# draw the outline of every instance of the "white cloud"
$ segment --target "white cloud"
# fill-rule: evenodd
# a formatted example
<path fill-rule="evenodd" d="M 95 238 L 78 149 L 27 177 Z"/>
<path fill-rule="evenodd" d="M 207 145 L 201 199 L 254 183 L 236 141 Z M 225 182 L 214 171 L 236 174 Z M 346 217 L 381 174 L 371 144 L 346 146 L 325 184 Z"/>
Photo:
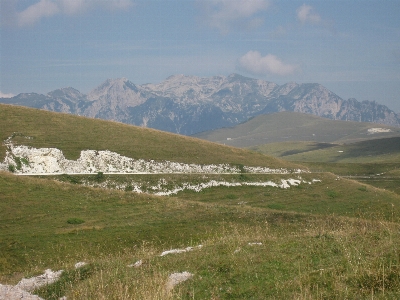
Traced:
<path fill-rule="evenodd" d="M 244 21 L 247 28 L 258 27 L 263 22 L 263 18 L 259 17 L 258 14 L 263 11 L 267 10 L 270 4 L 268 0 L 215 0 L 201 1 L 199 0 L 200 5 L 204 8 L 204 22 L 209 26 L 217 29 L 222 33 L 227 33 L 237 22 Z"/>
<path fill-rule="evenodd" d="M 321 18 L 319 14 L 316 12 L 315 12 L 313 7 L 309 5 L 303 4 L 302 6 L 297 9 L 297 17 L 300 22 L 304 24 L 307 23 L 311 23 L 315 24 L 321 22 Z"/>
<path fill-rule="evenodd" d="M 56 14 L 60 11 L 58 5 L 53 2 L 49 0 L 40 0 L 40 2 L 34 4 L 25 9 L 24 11 L 17 13 L 17 22 L 19 26 L 25 26 L 30 25 L 36 22 L 42 18 L 51 16 Z"/>
<path fill-rule="evenodd" d="M 31 25 L 41 20 L 42 18 L 49 17 L 59 14 L 65 14 L 72 15 L 82 13 L 91 9 L 101 8 L 107 10 L 112 10 L 125 9 L 131 7 L 133 4 L 132 0 L 114 0 L 110 1 L 100 0 L 41 0 L 31 5 L 24 10 L 16 13 L 17 23 L 20 27 Z"/>
<path fill-rule="evenodd" d="M 267 54 L 266 56 L 262 56 L 258 51 L 249 51 L 239 59 L 239 63 L 240 67 L 249 72 L 253 74 L 258 75 L 274 74 L 283 76 L 293 74 L 298 68 L 298 66 L 284 63 L 276 56 L 271 54 Z"/>
<path fill-rule="evenodd" d="M 8 93 L 2 93 L 0 90 L 0 98 L 11 98 L 15 96 L 14 94 Z"/>

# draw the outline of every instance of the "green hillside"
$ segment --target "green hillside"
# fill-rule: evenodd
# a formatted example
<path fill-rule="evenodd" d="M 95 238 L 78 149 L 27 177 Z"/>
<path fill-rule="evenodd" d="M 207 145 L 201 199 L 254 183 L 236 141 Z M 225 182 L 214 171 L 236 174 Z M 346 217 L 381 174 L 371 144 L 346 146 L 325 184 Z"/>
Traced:
<path fill-rule="evenodd" d="M 271 143 L 284 142 L 306 141 L 318 143 L 346 143 L 377 138 L 388 137 L 400 137 L 400 128 L 387 126 L 381 124 L 331 120 L 312 115 L 290 112 L 280 112 L 280 113 L 261 115 L 253 118 L 246 122 L 231 128 L 224 128 L 195 135 L 196 137 L 214 142 L 243 148 Z M 369 134 L 367 130 L 371 128 L 380 128 L 389 129 L 393 132 Z"/>
<path fill-rule="evenodd" d="M 369 140 L 346 144 L 323 143 L 307 142 L 296 142 L 274 143 L 251 147 L 250 149 L 266 154 L 292 161 L 313 162 L 325 162 L 348 163 L 379 163 L 383 162 L 390 163 L 396 163 L 400 162 L 400 137 L 394 137 L 392 138 L 385 138 Z"/>
<path fill-rule="evenodd" d="M 20 176 L 0 171 L 0 283 L 14 285 L 23 278 L 29 278 L 43 273 L 45 269 L 65 270 L 59 281 L 32 291 L 45 299 L 118 299 L 400 299 L 400 258 L 398 246 L 400 242 L 400 194 L 328 172 L 323 167 L 319 172 L 295 174 L 164 174 Z M 223 162 L 274 167 L 293 166 L 293 163 L 251 151 L 221 145 L 182 136 L 117 123 L 31 109 L 0 105 L 0 133 L 3 140 L 13 135 L 13 142 L 38 147 L 57 147 L 74 160 L 83 149 L 111 150 L 129 157 L 206 164 Z M 243 183 L 239 186 L 214 186 L 198 190 L 184 190 L 167 197 L 135 192 L 127 188 L 120 190 L 112 184 L 131 180 L 150 186 L 162 181 L 171 184 L 186 182 L 192 185 L 220 181 Z M 171 289 L 166 288 L 169 276 L 178 272 L 190 272 L 192 277 Z M 247 184 L 290 179 L 300 182 L 287 188 Z M 329 165 L 325 163 L 308 163 L 311 170 Z M 179 253 L 161 255 L 165 250 L 183 250 Z M 98 183 L 97 188 L 84 186 L 85 182 Z M 76 262 L 87 262 L 85 266 L 75 269 Z M 398 170 L 387 170 L 393 176 L 399 176 Z M 304 153 L 313 149 L 304 146 Z M 2 158 L 6 150 L 2 144 Z M 132 266 L 139 261 L 141 266 Z"/>
<path fill-rule="evenodd" d="M 307 142 L 295 142 L 273 143 L 250 147 L 252 150 L 279 158 L 299 163 L 307 166 L 310 170 L 319 172 L 323 171 L 327 172 L 331 172 L 341 176 L 347 176 L 362 182 L 400 194 L 400 137 L 375 139 L 346 144 L 338 144 Z"/>
<path fill-rule="evenodd" d="M 341 176 L 349 176 L 359 181 L 392 191 L 400 195 L 400 137 L 375 139 L 346 144 L 338 144 L 307 142 L 295 142 L 273 143 L 256 146 L 249 148 L 255 151 L 305 165 L 312 171 L 322 172 L 321 171 L 331 172 Z"/>
<path fill-rule="evenodd" d="M 62 150 L 67 159 L 77 159 L 82 150 L 109 150 L 131 158 L 142 159 L 169 160 L 177 162 L 203 164 L 223 163 L 244 164 L 252 166 L 285 167 L 291 165 L 287 162 L 246 150 L 222 146 L 197 139 L 170 133 L 113 122 L 96 119 L 91 119 L 73 115 L 56 113 L 29 108 L 0 104 L 0 137 L 2 141 L 13 135 L 12 143 L 25 145 L 38 148 L 53 147 Z M 5 145 L 0 146 L 0 160 L 4 160 L 5 152 Z"/>

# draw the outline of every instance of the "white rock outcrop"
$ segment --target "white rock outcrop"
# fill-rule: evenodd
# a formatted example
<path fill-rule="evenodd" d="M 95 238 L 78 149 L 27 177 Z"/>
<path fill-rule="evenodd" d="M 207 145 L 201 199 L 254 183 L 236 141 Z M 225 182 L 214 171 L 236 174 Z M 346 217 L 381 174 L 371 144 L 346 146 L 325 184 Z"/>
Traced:
<path fill-rule="evenodd" d="M 9 166 L 13 166 L 15 174 L 23 175 L 46 175 L 69 174 L 95 174 L 100 172 L 105 173 L 128 174 L 154 174 L 187 173 L 214 174 L 237 174 L 242 172 L 239 167 L 226 164 L 215 164 L 207 165 L 189 164 L 167 161 L 160 161 L 137 159 L 130 158 L 108 150 L 101 151 L 91 150 L 83 150 L 77 160 L 67 160 L 60 149 L 54 148 L 35 148 L 23 145 L 15 146 L 9 142 L 5 159 L 0 165 L 0 170 L 7 170 Z M 301 173 L 306 172 L 303 170 L 288 170 L 283 168 L 273 169 L 266 167 L 249 167 L 245 166 L 244 171 L 250 173 L 278 174 Z"/>

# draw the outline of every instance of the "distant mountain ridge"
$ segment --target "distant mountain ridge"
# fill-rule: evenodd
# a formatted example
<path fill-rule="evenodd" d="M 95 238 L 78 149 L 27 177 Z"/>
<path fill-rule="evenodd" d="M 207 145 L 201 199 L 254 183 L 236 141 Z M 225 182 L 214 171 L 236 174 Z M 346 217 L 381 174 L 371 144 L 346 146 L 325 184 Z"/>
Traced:
<path fill-rule="evenodd" d="M 23 93 L 11 98 L 0 98 L 0 102 L 86 116 L 88 117 L 105 119 L 187 135 L 223 127 L 229 127 L 243 122 L 257 115 L 285 111 L 291 111 L 311 114 L 335 120 L 342 120 L 378 123 L 400 127 L 400 116 L 385 106 L 375 102 L 367 101 L 360 102 L 355 99 L 344 100 L 318 83 L 297 84 L 293 82 L 281 85 L 262 80 L 245 77 L 237 74 L 232 74 L 228 76 L 215 76 L 207 78 L 202 78 L 194 76 L 174 75 L 157 84 L 136 85 L 125 78 L 109 79 L 86 95 L 70 87 L 55 90 L 45 95 L 33 93 Z"/>

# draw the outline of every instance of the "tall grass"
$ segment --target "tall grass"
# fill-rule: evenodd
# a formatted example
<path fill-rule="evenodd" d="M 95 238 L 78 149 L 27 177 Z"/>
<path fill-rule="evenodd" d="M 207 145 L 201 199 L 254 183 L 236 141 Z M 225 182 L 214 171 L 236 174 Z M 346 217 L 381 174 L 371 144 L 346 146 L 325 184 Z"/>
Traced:
<path fill-rule="evenodd" d="M 397 224 L 333 217 L 323 218 L 312 216 L 303 216 L 276 214 L 255 225 L 226 223 L 202 242 L 203 247 L 190 252 L 159 257 L 160 250 L 148 244 L 119 256 L 106 257 L 96 260 L 93 275 L 84 280 L 66 285 L 64 291 L 69 299 L 328 299 L 397 299 L 400 295 L 399 251 L 397 247 L 400 237 Z M 166 286 L 170 273 L 188 271 L 194 274 L 192 278 L 176 286 L 172 291 L 168 292 Z M 138 259 L 143 259 L 143 265 L 136 269 L 127 266 Z"/>

